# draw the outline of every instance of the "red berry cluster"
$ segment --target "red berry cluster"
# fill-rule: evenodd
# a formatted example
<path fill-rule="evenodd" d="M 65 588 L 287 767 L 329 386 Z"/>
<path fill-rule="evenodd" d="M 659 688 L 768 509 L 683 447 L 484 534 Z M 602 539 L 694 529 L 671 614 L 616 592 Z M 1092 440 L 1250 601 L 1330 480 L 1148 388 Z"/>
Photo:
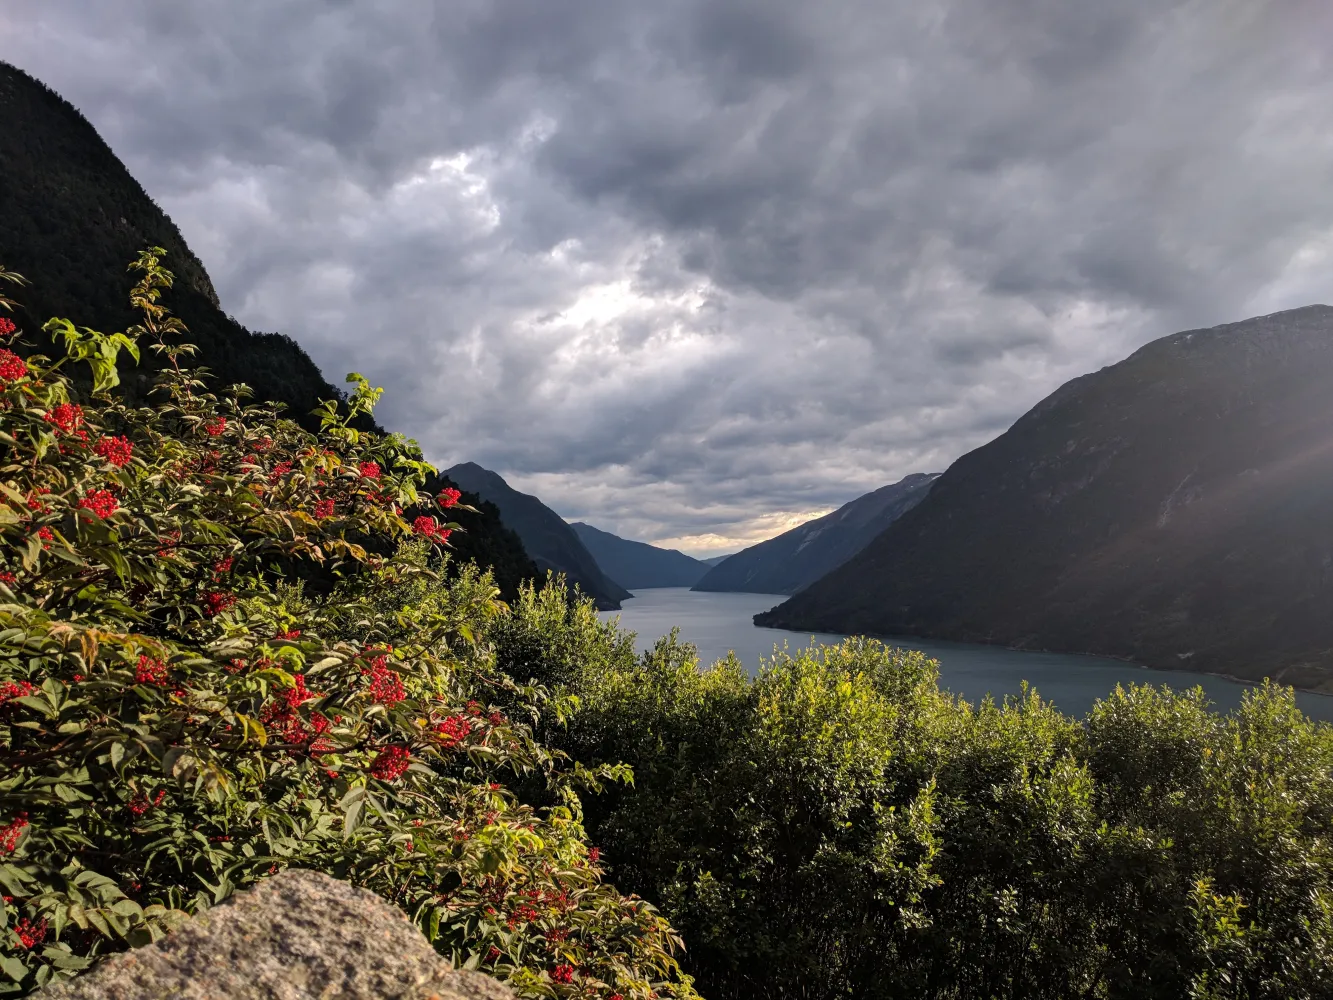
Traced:
<path fill-rule="evenodd" d="M 217 437 L 223 434 L 227 427 L 227 421 L 225 417 L 219 416 L 204 425 L 204 429 L 208 436 L 213 437 Z"/>
<path fill-rule="evenodd" d="M 133 447 L 132 441 L 123 436 L 108 436 L 100 439 L 94 449 L 95 453 L 114 466 L 120 468 L 129 463 Z"/>
<path fill-rule="evenodd" d="M 30 695 L 35 688 L 29 681 L 20 681 L 16 682 L 8 681 L 0 684 L 0 706 L 4 705 L 9 700 Z"/>
<path fill-rule="evenodd" d="M 335 500 L 326 498 L 317 501 L 314 508 L 314 516 L 318 519 L 323 519 L 331 517 L 334 513 L 335 507 Z"/>
<path fill-rule="evenodd" d="M 0 349 L 0 381 L 13 382 L 23 378 L 27 373 L 28 369 L 22 358 L 7 349 Z M 8 322 L 5 318 L 0 317 L 0 322 Z"/>
<path fill-rule="evenodd" d="M 447 509 L 453 507 L 459 500 L 462 493 L 458 490 L 453 488 L 444 488 L 438 496 L 437 500 L 441 508 Z"/>
<path fill-rule="evenodd" d="M 210 591 L 203 594 L 202 603 L 205 614 L 209 617 L 213 617 L 226 611 L 235 605 L 237 599 L 235 594 L 223 591 Z"/>
<path fill-rule="evenodd" d="M 97 489 L 89 492 L 78 504 L 80 508 L 90 510 L 100 518 L 105 519 L 111 516 L 119 507 L 118 499 L 111 491 L 104 489 Z"/>
<path fill-rule="evenodd" d="M 63 403 L 55 406 L 46 414 L 44 419 L 55 427 L 58 433 L 62 433 L 86 439 L 86 431 L 81 429 L 84 418 L 82 408 L 77 404 Z"/>
<path fill-rule="evenodd" d="M 29 825 L 27 814 L 21 812 L 7 825 L 0 828 L 0 854 L 9 854 L 14 851 L 23 832 Z"/>
<path fill-rule="evenodd" d="M 7 336 L 15 332 L 17 328 L 13 321 L 6 317 L 0 317 L 0 335 Z"/>
<path fill-rule="evenodd" d="M 564 984 L 568 984 L 572 982 L 574 974 L 574 967 L 568 964 L 560 964 L 550 971 L 550 977 L 553 982 Z"/>
<path fill-rule="evenodd" d="M 391 707 L 407 697 L 400 675 L 389 667 L 387 655 L 381 654 L 372 658 L 370 667 L 362 672 L 369 678 L 369 692 L 373 701 Z"/>
<path fill-rule="evenodd" d="M 511 913 L 507 920 L 507 925 L 511 930 L 517 927 L 521 924 L 531 922 L 539 919 L 539 911 L 535 908 L 528 904 L 520 904 Z"/>
<path fill-rule="evenodd" d="M 359 464 L 359 472 L 361 477 L 372 480 L 379 480 L 381 476 L 381 468 L 377 462 L 371 461 L 366 461 Z"/>
<path fill-rule="evenodd" d="M 135 677 L 136 683 L 143 684 L 148 684 L 161 687 L 166 686 L 169 681 L 169 673 L 166 664 L 162 661 L 142 653 L 138 659 Z"/>
<path fill-rule="evenodd" d="M 285 743 L 311 747 L 312 755 L 316 750 L 325 751 L 332 749 L 333 743 L 319 739 L 332 728 L 330 720 L 319 711 L 311 712 L 309 726 L 301 717 L 297 710 L 300 705 L 321 695 L 307 690 L 304 675 L 295 673 L 293 687 L 282 692 L 275 701 L 266 706 L 260 715 L 260 722 Z"/>
<path fill-rule="evenodd" d="M 413 525 L 414 533 L 436 542 L 445 543 L 451 534 L 451 530 L 440 525 L 433 517 L 423 515 L 415 518 Z"/>
<path fill-rule="evenodd" d="M 451 749 L 461 744 L 470 734 L 472 730 L 471 722 L 465 715 L 451 715 L 435 725 L 433 731 L 439 737 L 442 748 Z"/>
<path fill-rule="evenodd" d="M 160 789 L 154 798 L 150 799 L 144 792 L 136 792 L 128 805 L 129 811 L 135 816 L 141 816 L 152 808 L 161 804 L 166 794 L 166 789 Z"/>
<path fill-rule="evenodd" d="M 410 752 L 407 748 L 399 746 L 389 746 L 380 751 L 370 767 L 370 772 L 372 776 L 380 780 L 389 781 L 397 779 L 407 770 L 410 760 Z"/>
<path fill-rule="evenodd" d="M 14 931 L 25 949 L 31 949 L 44 940 L 47 932 L 47 922 L 44 918 L 35 922 L 27 918 L 22 918 L 15 924 Z"/>

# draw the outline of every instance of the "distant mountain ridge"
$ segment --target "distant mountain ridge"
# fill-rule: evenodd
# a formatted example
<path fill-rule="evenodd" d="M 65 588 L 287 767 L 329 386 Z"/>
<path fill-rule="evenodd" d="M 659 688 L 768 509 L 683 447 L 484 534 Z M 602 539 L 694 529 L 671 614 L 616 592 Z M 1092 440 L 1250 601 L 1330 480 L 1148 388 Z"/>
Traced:
<path fill-rule="evenodd" d="M 898 520 L 848 563 L 756 620 L 757 624 L 810 631 L 864 632 L 996 643 L 1023 648 L 1107 654 L 1154 666 L 1210 671 L 1333 690 L 1333 333 L 1333 307 L 1316 305 L 1158 339 L 1117 364 L 1067 382 L 990 443 L 960 458 L 934 484 L 927 499 Z"/>
<path fill-rule="evenodd" d="M 853 500 L 834 511 L 728 557 L 713 568 L 693 586 L 695 591 L 795 594 L 852 558 L 895 520 L 922 500 L 939 473 L 917 473 Z"/>
<path fill-rule="evenodd" d="M 468 461 L 445 470 L 444 475 L 459 486 L 495 504 L 505 526 L 517 533 L 528 553 L 540 569 L 563 573 L 571 584 L 575 584 L 603 610 L 618 610 L 621 601 L 631 596 L 630 592 L 605 574 L 572 527 L 536 497 L 514 490 L 499 474 Z"/>
<path fill-rule="evenodd" d="M 617 583 L 631 591 L 659 587 L 691 587 L 710 569 L 706 564 L 676 550 L 665 549 L 642 542 L 625 539 L 582 522 L 574 522 L 570 525 L 606 575 Z"/>

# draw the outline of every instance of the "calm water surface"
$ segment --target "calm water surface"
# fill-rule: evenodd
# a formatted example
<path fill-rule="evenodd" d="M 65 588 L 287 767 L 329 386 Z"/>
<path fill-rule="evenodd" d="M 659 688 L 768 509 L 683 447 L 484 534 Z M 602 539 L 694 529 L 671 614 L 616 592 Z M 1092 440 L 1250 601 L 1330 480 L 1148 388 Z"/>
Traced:
<path fill-rule="evenodd" d="M 988 646 L 903 638 L 893 643 L 922 651 L 940 662 L 941 686 L 976 703 L 989 692 L 998 700 L 1007 694 L 1017 694 L 1024 679 L 1067 714 L 1081 716 L 1119 683 L 1164 683 L 1182 689 L 1201 685 L 1219 710 L 1238 706 L 1246 685 L 1213 677 L 1180 671 L 1153 671 L 1115 660 L 1086 656 L 1018 651 Z M 637 633 L 637 647 L 644 649 L 679 625 L 682 639 L 697 646 L 702 664 L 711 664 L 733 650 L 752 672 L 757 670 L 761 657 L 771 657 L 774 647 L 786 644 L 792 651 L 809 644 L 810 635 L 753 626 L 752 616 L 785 601 L 784 595 L 698 593 L 682 588 L 643 589 L 623 603 L 623 611 L 602 613 L 604 620 L 619 617 L 621 626 Z M 1298 704 L 1311 717 L 1333 722 L 1333 696 L 1297 693 Z M 816 642 L 837 642 L 845 636 L 815 633 Z"/>

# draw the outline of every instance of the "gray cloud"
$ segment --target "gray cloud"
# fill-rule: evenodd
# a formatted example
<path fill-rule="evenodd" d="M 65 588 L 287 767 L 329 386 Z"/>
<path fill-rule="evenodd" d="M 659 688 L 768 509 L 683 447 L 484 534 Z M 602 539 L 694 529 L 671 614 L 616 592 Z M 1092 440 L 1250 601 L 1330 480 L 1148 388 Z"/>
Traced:
<path fill-rule="evenodd" d="M 1318 0 L 1136 0 L 1091 6 L 1044 0 L 958 0 L 910 5 L 784 0 L 448 0 L 233 0 L 9 0 L 0 16 L 7 57 L 78 104 L 178 224 L 211 271 L 227 308 L 251 327 L 293 334 L 333 378 L 355 368 L 388 388 L 383 419 L 419 439 L 435 461 L 479 460 L 573 517 L 628 535 L 701 549 L 733 547 L 912 471 L 936 470 L 994 435 L 1058 384 L 1170 332 L 1325 299 L 1333 223 L 1333 69 L 1326 56 L 1333 9 Z"/>

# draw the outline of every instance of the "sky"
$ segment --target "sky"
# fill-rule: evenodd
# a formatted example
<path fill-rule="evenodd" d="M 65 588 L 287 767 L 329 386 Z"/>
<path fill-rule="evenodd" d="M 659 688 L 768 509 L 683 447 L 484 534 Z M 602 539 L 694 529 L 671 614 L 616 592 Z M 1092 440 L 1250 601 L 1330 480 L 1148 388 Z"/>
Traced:
<path fill-rule="evenodd" d="M 334 382 L 356 370 L 387 389 L 380 420 L 417 439 L 439 467 L 475 460 L 571 519 L 703 556 L 736 550 L 910 473 L 936 471 L 995 436 L 1065 380 L 1115 362 L 1155 337 L 1333 299 L 1333 5 L 1325 0 L 912 0 L 150 0 L 6 0 L 0 7 L 0 56 L 42 79 L 82 110 L 204 260 L 226 310 L 253 329 L 293 335 Z"/>

